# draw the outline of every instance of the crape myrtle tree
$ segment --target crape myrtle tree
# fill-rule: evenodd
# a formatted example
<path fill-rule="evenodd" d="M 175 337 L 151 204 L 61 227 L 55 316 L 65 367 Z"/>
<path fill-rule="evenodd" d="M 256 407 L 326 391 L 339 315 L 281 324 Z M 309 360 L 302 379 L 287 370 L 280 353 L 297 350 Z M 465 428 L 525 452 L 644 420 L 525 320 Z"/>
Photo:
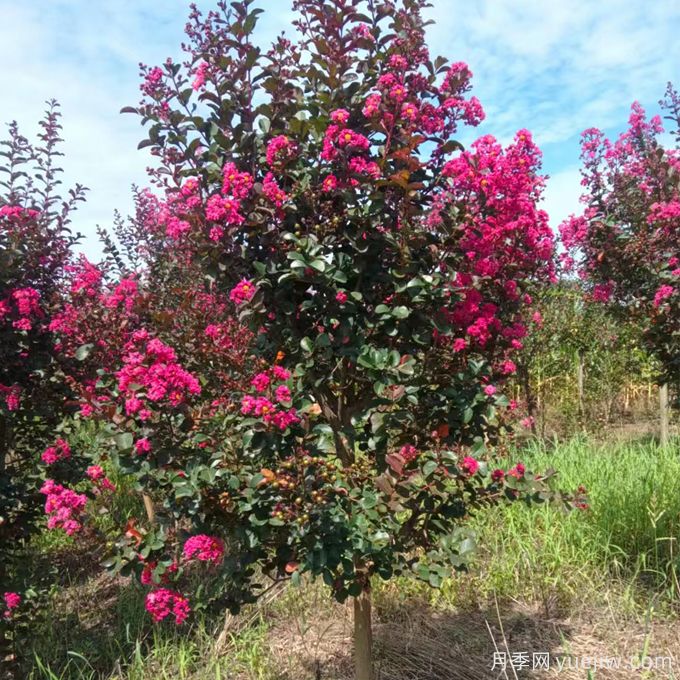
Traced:
<path fill-rule="evenodd" d="M 68 271 L 59 309 L 49 326 L 59 339 L 58 347 L 63 365 L 68 367 L 68 381 L 79 402 L 79 415 L 86 418 L 101 410 L 101 405 L 111 401 L 102 381 L 115 374 L 131 359 L 128 354 L 141 339 L 156 339 L 178 348 L 182 367 L 201 376 L 200 384 L 191 391 L 205 399 L 216 399 L 238 388 L 241 374 L 247 373 L 247 351 L 253 336 L 245 326 L 234 319 L 233 304 L 212 285 L 204 283 L 203 276 L 185 248 L 178 244 L 169 242 L 157 227 L 159 203 L 148 191 L 135 191 L 136 214 L 126 222 L 118 220 L 113 237 L 101 230 L 106 256 L 102 263 L 93 264 L 82 256 Z M 140 404 L 129 404 L 127 410 L 137 414 Z"/>
<path fill-rule="evenodd" d="M 569 264 L 575 264 L 590 288 L 594 298 L 607 303 L 616 311 L 638 319 L 643 328 L 644 339 L 650 351 L 660 364 L 659 383 L 678 387 L 680 383 L 680 175 L 680 96 L 670 83 L 662 105 L 672 126 L 670 135 L 674 142 L 662 143 L 663 126 L 660 115 L 647 120 L 644 109 L 637 103 L 632 104 L 628 130 L 612 142 L 595 128 L 584 131 L 582 143 L 583 178 L 585 210 L 582 215 L 570 218 L 561 228 L 562 239 L 568 251 Z"/>
<path fill-rule="evenodd" d="M 516 368 L 512 359 L 527 331 L 523 320 L 531 304 L 528 288 L 552 281 L 553 244 L 545 213 L 536 207 L 541 194 L 540 153 L 525 129 L 505 149 L 491 136 L 482 137 L 466 151 L 452 139 L 461 124 L 477 125 L 484 116 L 480 103 L 469 95 L 471 73 L 465 64 L 430 59 L 424 38 L 423 1 L 297 0 L 294 41 L 281 37 L 266 52 L 251 42 L 259 12 L 249 1 L 220 4 L 206 16 L 193 9 L 187 27 L 186 60 L 143 69 L 143 102 L 125 110 L 139 114 L 150 133 L 143 143 L 159 162 L 151 173 L 158 197 L 145 194 L 142 222 L 192 273 L 178 288 L 177 309 L 206 290 L 221 304 L 226 299 L 252 334 L 246 358 L 227 387 L 206 389 L 223 366 L 218 356 L 196 362 L 187 337 L 161 336 L 145 323 L 133 323 L 119 355 L 94 381 L 86 410 L 106 418 L 114 444 L 101 454 L 134 478 L 155 503 L 154 523 L 128 522 L 111 567 L 136 574 L 149 588 L 145 606 L 155 620 L 184 621 L 192 609 L 227 606 L 233 612 L 282 579 L 322 578 L 339 601 L 354 597 L 357 678 L 371 678 L 370 579 L 409 573 L 437 587 L 452 569 L 462 568 L 473 544 L 464 521 L 473 510 L 502 499 L 542 500 L 549 496 L 546 479 L 529 473 L 521 463 L 507 469 L 490 469 L 484 453 L 497 442 L 510 405 L 499 389 Z M 218 322 L 206 324 L 193 342 L 232 343 L 231 333 Z"/>
<path fill-rule="evenodd" d="M 207 284 L 184 248 L 168 241 L 157 227 L 158 202 L 148 191 L 136 191 L 134 217 L 125 221 L 117 219 L 114 237 L 100 229 L 107 258 L 97 266 L 82 257 L 68 269 L 59 307 L 49 326 L 58 339 L 57 349 L 80 420 L 93 419 L 111 424 L 113 430 L 96 428 L 101 436 L 120 435 L 115 442 L 124 449 L 134 444 L 135 455 L 151 453 L 151 441 L 142 435 L 150 429 L 138 428 L 136 441 L 129 432 L 118 431 L 125 417 L 133 416 L 141 423 L 154 420 L 155 444 L 163 440 L 172 448 L 179 439 L 174 427 L 193 432 L 205 414 L 212 414 L 232 391 L 243 388 L 243 376 L 248 374 L 249 349 L 254 335 L 234 318 L 233 306 L 227 297 Z M 124 472 L 135 471 L 141 476 L 136 488 L 142 493 L 149 521 L 155 525 L 155 510 L 144 466 L 122 467 Z M 97 479 L 108 486 L 102 465 L 110 457 L 94 445 L 90 454 Z M 71 509 L 72 518 L 82 527 L 87 516 L 86 506 Z M 155 464 L 164 465 L 170 461 L 157 446 L 153 449 Z M 188 412 L 185 395 L 195 396 L 193 413 Z M 182 471 L 175 466 L 168 472 L 171 476 Z M 135 520 L 125 529 L 134 533 Z M 122 463 L 114 456 L 114 464 Z"/>
<path fill-rule="evenodd" d="M 8 138 L 0 143 L 0 359 L 0 652 L 5 657 L 6 631 L 21 601 L 22 582 L 16 568 L 22 545 L 42 519 L 39 468 L 41 451 L 53 443 L 54 429 L 66 412 L 68 391 L 63 383 L 49 324 L 56 307 L 59 286 L 71 258 L 71 250 L 77 238 L 69 231 L 70 215 L 84 197 L 84 187 L 77 185 L 63 196 L 60 190 L 60 118 L 56 103 L 50 101 L 35 144 L 24 137 L 15 123 L 10 124 Z M 70 448 L 64 443 L 59 445 L 65 458 L 70 458 Z M 60 474 L 68 476 L 71 469 L 65 465 Z"/>

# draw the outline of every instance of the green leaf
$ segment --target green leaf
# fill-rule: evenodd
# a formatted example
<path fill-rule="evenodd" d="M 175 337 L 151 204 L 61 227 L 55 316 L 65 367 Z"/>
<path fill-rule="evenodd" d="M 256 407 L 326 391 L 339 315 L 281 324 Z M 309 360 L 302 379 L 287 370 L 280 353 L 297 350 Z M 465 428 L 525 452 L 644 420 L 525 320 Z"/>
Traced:
<path fill-rule="evenodd" d="M 301 348 L 307 353 L 310 354 L 313 352 L 313 346 L 314 348 L 313 342 L 309 337 L 305 337 L 301 340 L 300 344 Z"/>
<path fill-rule="evenodd" d="M 428 580 L 429 584 L 434 588 L 439 588 L 442 584 L 442 577 L 438 573 L 434 572 L 430 572 Z"/>
<path fill-rule="evenodd" d="M 175 487 L 175 497 L 177 498 L 190 497 L 194 495 L 194 489 L 190 484 L 186 483 L 181 483 Z"/>
<path fill-rule="evenodd" d="M 357 582 L 354 582 L 348 586 L 347 591 L 351 597 L 358 597 L 360 594 L 361 596 L 362 588 L 361 584 Z"/>
<path fill-rule="evenodd" d="M 407 318 L 410 314 L 411 310 L 404 306 L 397 306 L 391 311 L 392 316 L 398 319 L 403 319 Z"/>
<path fill-rule="evenodd" d="M 115 443 L 119 450 L 126 450 L 132 448 L 134 439 L 132 433 L 127 432 L 116 435 L 114 438 Z"/>
<path fill-rule="evenodd" d="M 91 353 L 95 344 L 89 343 L 79 346 L 76 350 L 74 356 L 79 361 L 84 361 Z"/>
<path fill-rule="evenodd" d="M 431 460 L 425 463 L 423 467 L 423 475 L 426 477 L 430 477 L 438 467 L 438 462 Z"/>

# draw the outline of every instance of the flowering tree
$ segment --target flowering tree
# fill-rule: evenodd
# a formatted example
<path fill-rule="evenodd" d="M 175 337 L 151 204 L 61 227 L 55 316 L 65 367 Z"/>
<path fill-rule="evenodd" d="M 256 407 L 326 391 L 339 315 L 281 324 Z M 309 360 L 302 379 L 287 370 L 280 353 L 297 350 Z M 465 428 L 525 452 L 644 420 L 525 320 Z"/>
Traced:
<path fill-rule="evenodd" d="M 157 207 L 149 192 L 137 192 L 137 214 L 126 223 L 118 221 L 115 239 L 102 232 L 108 256 L 103 263 L 94 266 L 83 257 L 68 268 L 60 308 L 53 316 L 49 328 L 58 338 L 59 357 L 79 409 L 77 418 L 105 419 L 118 429 L 122 421 L 115 411 L 118 405 L 123 416 L 134 416 L 140 423 L 154 419 L 155 462 L 160 462 L 158 446 L 162 440 L 171 448 L 178 442 L 175 415 L 183 421 L 183 430 L 225 401 L 225 396 L 242 384 L 242 377 L 246 372 L 252 333 L 233 318 L 233 310 L 228 298 L 203 283 L 201 274 L 183 249 L 162 239 L 148 222 L 150 204 Z M 135 455 L 149 454 L 152 444 L 144 435 L 134 442 Z M 150 519 L 154 521 L 155 511 L 144 486 L 140 485 Z M 95 468 L 108 457 L 94 448 L 92 452 Z M 189 415 L 184 397 L 185 393 L 193 396 L 195 411 Z M 122 466 L 124 472 L 134 470 L 147 479 L 145 468 Z M 124 245 L 122 255 L 116 242 Z M 76 514 L 86 513 L 83 505 Z M 119 441 L 127 443 L 129 434 Z"/>
<path fill-rule="evenodd" d="M 39 471 L 40 453 L 52 439 L 55 426 L 64 415 L 67 390 L 60 379 L 49 323 L 55 307 L 56 295 L 75 240 L 68 228 L 71 213 L 83 198 L 84 188 L 77 185 L 64 199 L 58 192 L 60 170 L 58 166 L 60 134 L 59 114 L 55 102 L 50 102 L 35 146 L 22 136 L 14 123 L 9 126 L 9 138 L 2 143 L 0 214 L 0 545 L 0 582 L 7 588 L 13 583 L 16 575 L 12 567 L 18 548 L 35 527 L 35 520 L 40 516 Z M 0 594 L 5 604 L 4 613 L 0 614 L 0 628 L 12 618 L 21 600 L 20 594 L 10 591 Z M 70 448 L 51 448 L 55 456 L 69 457 Z M 0 630 L 0 645 L 5 637 Z"/>
<path fill-rule="evenodd" d="M 660 383 L 680 384 L 680 290 L 677 283 L 680 271 L 680 97 L 670 84 L 662 104 L 674 129 L 675 146 L 663 147 L 660 139 L 663 129 L 660 115 L 648 121 L 639 103 L 633 104 L 628 129 L 613 143 L 597 129 L 585 130 L 582 143 L 583 177 L 585 212 L 580 216 L 570 218 L 561 228 L 562 239 L 568 251 L 569 264 L 576 264 L 580 273 L 590 285 L 594 299 L 610 303 L 612 308 L 638 318 L 643 327 L 645 341 L 661 366 Z"/>
<path fill-rule="evenodd" d="M 261 594 L 266 582 L 320 575 L 338 600 L 355 598 L 357 678 L 371 678 L 370 579 L 410 573 L 436 587 L 451 570 L 463 567 L 472 544 L 464 519 L 475 509 L 503 498 L 545 499 L 545 481 L 519 464 L 508 470 L 488 469 L 483 450 L 496 441 L 509 405 L 499 389 L 515 368 L 511 355 L 522 347 L 528 285 L 551 281 L 553 245 L 546 214 L 536 208 L 543 186 L 539 151 L 525 129 L 505 148 L 487 135 L 465 150 L 451 138 L 462 123 L 476 125 L 484 116 L 480 103 L 469 95 L 471 72 L 464 64 L 431 59 L 424 41 L 423 1 L 296 0 L 298 42 L 280 38 L 266 53 L 251 42 L 259 11 L 247 0 L 202 15 L 194 8 L 187 26 L 187 60 L 143 70 L 143 102 L 133 109 L 150 128 L 143 143 L 160 162 L 151 175 L 160 195 L 140 194 L 138 222 L 172 257 L 150 267 L 143 286 L 129 277 L 94 293 L 96 314 L 134 314 L 136 319 L 115 325 L 126 332 L 104 346 L 61 326 L 72 353 L 111 352 L 86 400 L 86 413 L 106 418 L 113 437 L 108 459 L 134 478 L 155 502 L 154 523 L 128 522 L 111 565 L 148 585 L 147 608 L 154 620 L 184 621 L 193 608 L 227 605 L 232 611 Z M 158 306 L 143 301 L 147 287 L 186 271 L 173 290 L 178 313 L 205 308 L 201 323 L 182 335 L 183 321 L 171 333 L 157 330 Z M 232 311 L 252 330 L 239 362 L 224 363 L 221 352 L 232 352 L 240 329 L 229 319 Z M 75 281 L 71 291 L 90 295 Z M 114 327 L 107 316 L 101 330 Z"/>

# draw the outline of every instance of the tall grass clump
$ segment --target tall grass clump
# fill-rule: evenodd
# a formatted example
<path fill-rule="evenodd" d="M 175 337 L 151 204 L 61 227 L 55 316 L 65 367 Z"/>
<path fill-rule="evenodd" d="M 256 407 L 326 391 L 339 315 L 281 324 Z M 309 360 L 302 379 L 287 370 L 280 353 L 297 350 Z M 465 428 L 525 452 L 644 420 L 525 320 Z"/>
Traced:
<path fill-rule="evenodd" d="M 651 442 L 596 443 L 585 438 L 577 438 L 557 446 L 542 442 L 531 442 L 521 452 L 527 465 L 535 469 L 553 468 L 558 471 L 561 488 L 572 489 L 585 485 L 588 496 L 588 508 L 567 513 L 549 505 L 529 508 L 519 504 L 493 508 L 475 517 L 475 528 L 478 533 L 479 552 L 471 583 L 458 579 L 452 582 L 448 596 L 461 598 L 461 589 L 473 587 L 475 596 L 527 597 L 563 605 L 576 602 L 586 596 L 607 594 L 615 583 L 636 600 L 638 596 L 660 598 L 668 602 L 676 602 L 680 593 L 677 578 L 679 562 L 677 541 L 680 530 L 680 457 L 673 447 L 660 447 Z"/>

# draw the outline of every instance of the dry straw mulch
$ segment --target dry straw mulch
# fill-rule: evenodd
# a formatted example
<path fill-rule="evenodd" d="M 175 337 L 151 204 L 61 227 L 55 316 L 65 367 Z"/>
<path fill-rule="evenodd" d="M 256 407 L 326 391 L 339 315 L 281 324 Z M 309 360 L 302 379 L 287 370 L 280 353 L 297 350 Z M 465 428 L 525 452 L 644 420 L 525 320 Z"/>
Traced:
<path fill-rule="evenodd" d="M 374 614 L 377 680 L 527 680 L 554 678 L 562 680 L 587 680 L 589 666 L 594 680 L 673 680 L 680 677 L 680 626 L 675 622 L 625 618 L 608 609 L 585 611 L 570 617 L 548 617 L 537 604 L 515 603 L 471 611 L 455 612 L 432 608 L 426 604 L 410 603 Z M 275 613 L 269 635 L 269 647 L 275 670 L 273 677 L 288 680 L 352 680 L 352 625 L 350 605 L 335 605 L 319 599 L 295 612 L 284 607 Z M 637 661 L 644 652 L 648 657 L 643 667 L 633 667 L 630 660 Z M 549 669 L 533 668 L 540 660 L 549 656 Z M 513 669 L 510 660 L 513 656 L 522 668 Z M 498 652 L 496 668 L 492 668 L 494 652 Z M 504 652 L 507 663 L 504 671 L 501 664 Z"/>

